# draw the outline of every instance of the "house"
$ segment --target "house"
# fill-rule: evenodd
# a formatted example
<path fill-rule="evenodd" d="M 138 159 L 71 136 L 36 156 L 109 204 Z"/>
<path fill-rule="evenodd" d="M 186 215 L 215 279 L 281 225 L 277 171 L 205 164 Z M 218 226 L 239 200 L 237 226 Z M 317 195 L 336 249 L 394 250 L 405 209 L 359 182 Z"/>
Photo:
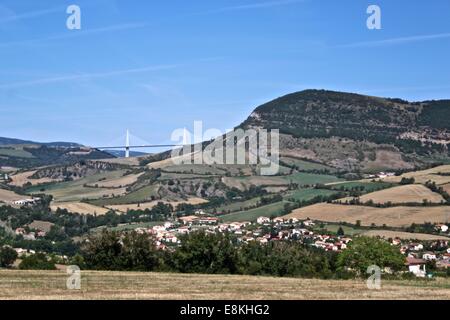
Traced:
<path fill-rule="evenodd" d="M 26 234 L 26 230 L 23 228 L 19 228 L 15 229 L 15 234 L 18 235 L 22 235 Z"/>
<path fill-rule="evenodd" d="M 12 202 L 14 205 L 18 205 L 22 206 L 27 205 L 33 205 L 40 201 L 40 198 L 36 197 L 38 198 L 26 199 L 17 200 Z"/>
<path fill-rule="evenodd" d="M 266 244 L 268 243 L 268 239 L 264 237 L 259 237 L 255 240 L 257 241 L 261 244 Z"/>
<path fill-rule="evenodd" d="M 223 223 L 218 226 L 219 230 L 223 232 L 223 231 L 227 231 L 229 229 L 230 225 L 226 223 Z"/>
<path fill-rule="evenodd" d="M 200 218 L 194 215 L 189 215 L 191 216 L 184 216 L 179 218 L 179 219 L 182 223 L 186 225 L 187 224 L 191 224 L 196 221 Z"/>
<path fill-rule="evenodd" d="M 426 261 L 422 259 L 419 259 L 411 257 L 407 257 L 406 260 L 405 264 L 408 268 L 409 272 L 413 273 L 416 277 L 425 277 L 426 275 L 426 266 L 425 268 Z"/>
<path fill-rule="evenodd" d="M 445 269 L 450 268 L 450 260 L 446 259 L 447 260 L 440 260 L 436 262 L 436 267 L 439 268 Z"/>
<path fill-rule="evenodd" d="M 14 248 L 14 249 L 16 252 L 19 258 L 24 256 L 28 256 L 30 254 L 35 254 L 35 251 L 33 250 L 29 250 L 21 248 Z"/>
<path fill-rule="evenodd" d="M 431 252 L 427 252 L 422 255 L 422 259 L 423 259 L 428 261 L 435 260 L 437 259 L 436 254 L 435 254 Z"/>
<path fill-rule="evenodd" d="M 449 227 L 445 224 L 439 224 L 435 226 L 437 230 L 444 233 L 448 231 L 449 229 Z"/>
<path fill-rule="evenodd" d="M 24 240 L 28 240 L 32 241 L 36 240 L 36 236 L 34 232 L 29 232 L 31 233 L 25 234 L 23 236 Z"/>
<path fill-rule="evenodd" d="M 347 244 L 346 244 L 342 242 L 336 242 L 335 245 L 341 250 L 343 250 L 347 248 Z"/>
<path fill-rule="evenodd" d="M 181 226 L 183 227 L 179 227 L 177 230 L 178 233 L 183 234 L 187 234 L 191 231 L 190 230 L 188 226 Z"/>
<path fill-rule="evenodd" d="M 172 234 L 168 234 L 167 236 L 166 234 L 165 240 L 164 238 L 165 242 L 176 243 L 178 242 L 178 238 L 174 235 Z"/>
<path fill-rule="evenodd" d="M 235 231 L 239 230 L 244 227 L 246 226 L 247 222 L 233 222 L 229 224 L 229 228 L 231 231 Z"/>
<path fill-rule="evenodd" d="M 212 225 L 217 224 L 219 220 L 218 218 L 210 217 L 203 217 L 199 219 L 195 222 L 198 222 L 200 224 L 208 224 Z"/>
<path fill-rule="evenodd" d="M 278 218 L 274 218 L 273 221 L 275 223 L 283 223 L 284 221 L 284 219 L 280 217 L 276 217 Z"/>
<path fill-rule="evenodd" d="M 344 237 L 340 239 L 343 243 L 347 244 L 352 241 L 352 238 L 346 237 Z"/>
<path fill-rule="evenodd" d="M 164 223 L 164 227 L 166 230 L 174 227 L 174 224 L 171 222 L 168 221 Z"/>
<path fill-rule="evenodd" d="M 257 223 L 259 224 L 270 223 L 270 218 L 266 217 L 258 217 L 257 219 Z"/>
<path fill-rule="evenodd" d="M 153 233 L 157 233 L 162 232 L 166 230 L 165 226 L 157 225 L 155 226 L 153 226 L 152 229 Z"/>
<path fill-rule="evenodd" d="M 254 241 L 255 239 L 253 237 L 245 236 L 243 238 L 242 236 L 242 241 L 247 242 Z"/>
<path fill-rule="evenodd" d="M 38 231 L 36 236 L 39 237 L 45 237 L 46 236 L 46 232 L 44 231 Z"/>
<path fill-rule="evenodd" d="M 302 223 L 306 226 L 313 226 L 316 224 L 311 220 L 310 219 L 305 221 Z"/>
<path fill-rule="evenodd" d="M 423 245 L 419 243 L 413 243 L 409 244 L 409 250 L 416 251 L 424 250 L 423 249 Z"/>
<path fill-rule="evenodd" d="M 391 172 L 381 172 L 378 174 L 378 178 L 382 179 L 388 177 L 395 176 L 395 173 Z"/>
<path fill-rule="evenodd" d="M 285 230 L 281 231 L 278 232 L 278 237 L 281 239 L 283 239 L 287 240 L 289 237 L 289 231 Z"/>

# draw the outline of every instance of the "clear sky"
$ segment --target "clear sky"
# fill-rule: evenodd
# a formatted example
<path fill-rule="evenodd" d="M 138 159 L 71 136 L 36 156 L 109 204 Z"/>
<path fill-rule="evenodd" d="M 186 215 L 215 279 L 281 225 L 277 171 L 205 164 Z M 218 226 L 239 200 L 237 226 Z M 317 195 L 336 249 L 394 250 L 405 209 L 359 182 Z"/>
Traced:
<path fill-rule="evenodd" d="M 160 0 L 0 0 L 0 136 L 45 141 L 73 141 L 91 145 L 117 143 L 127 127 L 135 135 L 151 143 L 168 143 L 173 130 L 180 127 L 193 128 L 193 120 L 202 120 L 206 128 L 229 129 L 243 121 L 256 106 L 281 95 L 308 88 L 319 88 L 417 100 L 450 98 L 450 1 L 366 0 Z M 66 7 L 72 3 L 81 7 L 81 30 L 68 30 L 66 26 Z M 370 30 L 366 27 L 367 7 L 376 3 L 381 9 L 381 30 Z"/>

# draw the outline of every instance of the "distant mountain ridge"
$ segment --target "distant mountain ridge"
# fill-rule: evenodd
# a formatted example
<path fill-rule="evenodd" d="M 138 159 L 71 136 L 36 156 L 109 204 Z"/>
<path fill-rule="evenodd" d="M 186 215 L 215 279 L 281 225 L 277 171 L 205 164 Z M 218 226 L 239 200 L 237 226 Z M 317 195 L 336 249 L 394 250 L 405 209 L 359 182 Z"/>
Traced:
<path fill-rule="evenodd" d="M 7 166 L 21 168 L 60 164 L 68 164 L 83 160 L 115 158 L 109 153 L 87 147 L 77 143 L 69 142 L 52 142 L 44 143 L 28 140 L 0 137 L 0 166 Z"/>
<path fill-rule="evenodd" d="M 16 138 L 0 137 L 0 145 L 43 145 L 51 147 L 80 147 L 84 146 L 80 144 L 79 143 L 69 142 L 39 142 L 27 140 L 17 139 Z"/>

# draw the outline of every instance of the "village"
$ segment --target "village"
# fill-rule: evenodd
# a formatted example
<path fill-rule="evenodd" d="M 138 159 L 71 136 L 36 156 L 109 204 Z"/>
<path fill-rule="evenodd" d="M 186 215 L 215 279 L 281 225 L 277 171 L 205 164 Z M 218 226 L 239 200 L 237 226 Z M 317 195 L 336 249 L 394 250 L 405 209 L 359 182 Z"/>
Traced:
<path fill-rule="evenodd" d="M 171 250 L 181 244 L 181 236 L 197 231 L 203 231 L 207 233 L 226 233 L 232 235 L 237 244 L 256 242 L 263 245 L 275 241 L 290 241 L 317 248 L 327 251 L 340 252 L 347 249 L 352 240 L 353 235 L 345 234 L 341 228 L 336 232 L 332 232 L 320 227 L 324 222 L 308 219 L 302 220 L 295 218 L 286 219 L 282 217 L 275 217 L 271 218 L 263 216 L 258 217 L 255 222 L 245 221 L 224 222 L 216 216 L 199 209 L 191 215 L 171 218 L 163 222 L 158 222 L 147 227 L 138 226 L 134 229 L 132 224 L 126 225 L 138 233 L 150 235 L 155 241 L 158 250 Z M 398 247 L 400 252 L 405 256 L 405 265 L 411 273 L 418 277 L 429 277 L 433 274 L 427 270 L 427 265 L 439 270 L 447 270 L 450 266 L 450 249 L 449 242 L 446 237 L 450 235 L 448 224 L 434 224 L 435 233 L 443 235 L 442 239 L 430 241 L 406 239 L 398 237 L 385 238 L 391 245 Z M 50 222 L 36 220 L 29 224 L 12 230 L 16 236 L 20 236 L 25 240 L 33 241 L 44 238 L 51 230 L 54 224 Z M 32 206 L 40 202 L 40 198 L 16 200 L 14 206 Z M 21 248 L 14 248 L 20 257 L 35 253 Z"/>
<path fill-rule="evenodd" d="M 294 218 L 290 219 L 261 217 L 257 218 L 256 222 L 244 221 L 222 223 L 219 218 L 209 216 L 199 209 L 194 215 L 181 217 L 176 221 L 168 221 L 161 225 L 157 225 L 147 228 L 136 228 L 135 232 L 151 234 L 155 239 L 158 249 L 165 250 L 180 244 L 180 236 L 201 230 L 207 233 L 221 232 L 235 235 L 238 243 L 246 243 L 254 241 L 263 244 L 273 241 L 294 241 L 328 251 L 339 252 L 346 249 L 352 240 L 352 236 L 336 233 L 323 233 L 315 231 L 317 222 L 309 219 L 301 220 Z M 387 239 L 391 245 L 396 246 L 405 257 L 405 265 L 411 273 L 418 277 L 432 276 L 426 271 L 426 265 L 430 263 L 434 264 L 436 268 L 446 270 L 450 267 L 450 248 L 448 240 L 423 241 L 401 239 L 396 237 Z M 436 224 L 436 231 L 449 234 L 449 227 L 445 224 Z"/>

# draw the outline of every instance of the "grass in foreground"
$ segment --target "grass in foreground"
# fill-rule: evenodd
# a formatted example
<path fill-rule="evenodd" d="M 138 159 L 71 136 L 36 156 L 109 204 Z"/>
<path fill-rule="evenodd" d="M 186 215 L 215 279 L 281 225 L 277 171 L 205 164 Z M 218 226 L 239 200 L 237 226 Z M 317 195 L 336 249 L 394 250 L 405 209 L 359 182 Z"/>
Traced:
<path fill-rule="evenodd" d="M 429 281 L 423 280 L 382 281 L 382 288 L 378 290 L 368 290 L 364 280 L 326 280 L 243 276 L 186 274 L 153 273 L 82 271 L 81 290 L 70 290 L 66 289 L 67 274 L 63 271 L 34 271 L 0 270 L 0 299 L 206 299 L 257 299 L 363 299 L 450 299 L 450 279 L 437 279 Z"/>

